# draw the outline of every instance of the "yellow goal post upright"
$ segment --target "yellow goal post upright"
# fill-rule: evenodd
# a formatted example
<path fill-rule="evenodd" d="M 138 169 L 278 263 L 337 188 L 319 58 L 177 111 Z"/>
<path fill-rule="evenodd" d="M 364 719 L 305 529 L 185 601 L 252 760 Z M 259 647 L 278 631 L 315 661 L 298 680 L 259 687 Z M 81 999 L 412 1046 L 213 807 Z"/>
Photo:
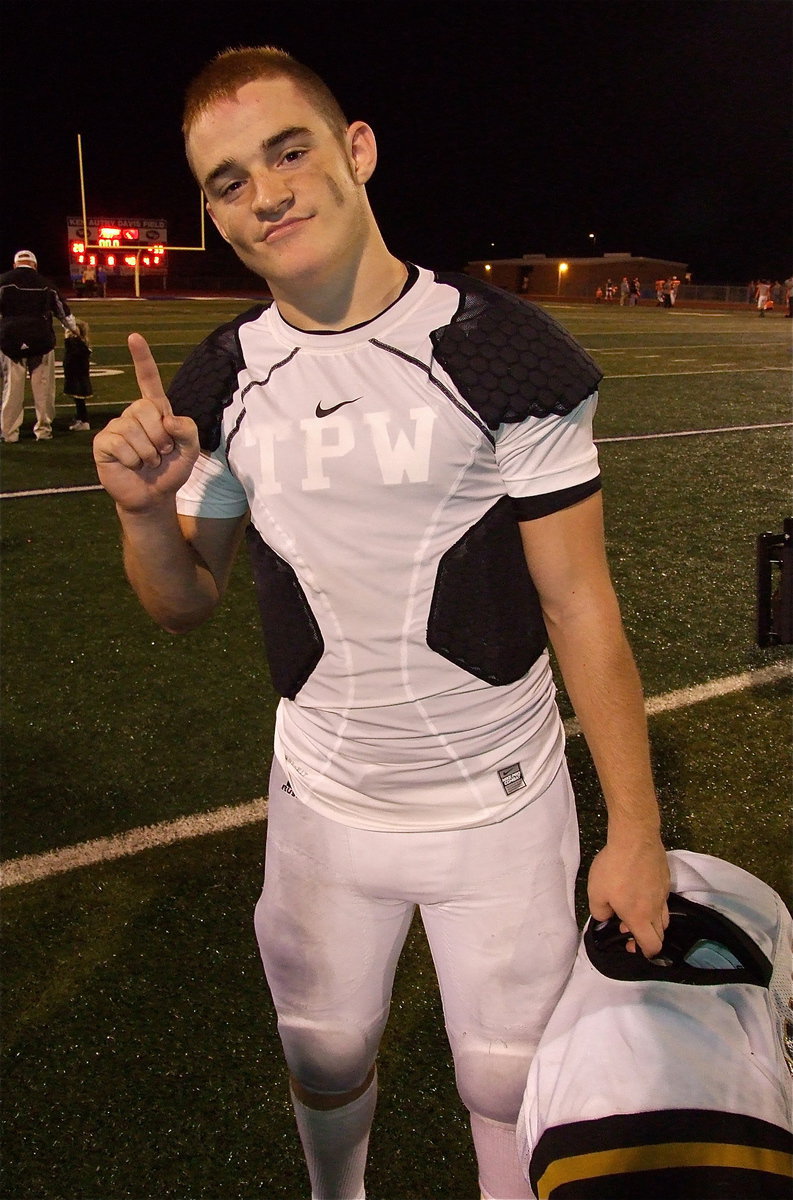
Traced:
<path fill-rule="evenodd" d="M 81 198 L 81 207 L 84 245 L 86 250 L 97 250 L 106 248 L 97 243 L 93 244 L 89 242 L 83 157 L 82 135 L 78 132 L 77 137 L 78 160 Z M 199 188 L 200 206 L 200 236 L 201 244 L 194 246 L 173 246 L 167 243 L 163 248 L 168 252 L 202 252 L 206 250 L 205 237 L 205 201 L 203 193 Z M 151 249 L 149 246 L 144 245 L 134 248 L 135 258 L 134 280 L 135 298 L 140 299 L 140 254 Z M 128 249 L 133 250 L 133 246 Z"/>

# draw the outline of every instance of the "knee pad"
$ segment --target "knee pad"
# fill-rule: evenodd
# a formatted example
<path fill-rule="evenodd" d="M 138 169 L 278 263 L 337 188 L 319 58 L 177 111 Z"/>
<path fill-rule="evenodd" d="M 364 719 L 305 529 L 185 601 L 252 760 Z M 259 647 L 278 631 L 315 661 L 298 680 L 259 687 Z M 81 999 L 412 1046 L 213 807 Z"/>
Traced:
<path fill-rule="evenodd" d="M 306 1016 L 292 1016 L 279 1018 L 278 1029 L 289 1070 L 296 1080 L 309 1091 L 328 1094 L 344 1093 L 358 1088 L 364 1081 L 375 1060 L 383 1026 L 365 1031 L 348 1024 Z"/>
<path fill-rule="evenodd" d="M 535 1047 L 524 1041 L 509 1042 L 481 1040 L 467 1037 L 455 1053 L 455 1067 L 457 1087 L 462 1102 L 469 1111 L 493 1121 L 508 1125 L 516 1124 L 523 1097 L 528 1073 Z"/>

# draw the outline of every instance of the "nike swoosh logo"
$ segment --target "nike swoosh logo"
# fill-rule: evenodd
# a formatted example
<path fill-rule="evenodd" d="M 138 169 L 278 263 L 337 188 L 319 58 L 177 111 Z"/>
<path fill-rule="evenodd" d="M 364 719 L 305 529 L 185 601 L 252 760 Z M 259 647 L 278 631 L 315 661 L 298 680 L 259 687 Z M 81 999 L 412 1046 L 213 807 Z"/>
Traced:
<path fill-rule="evenodd" d="M 323 408 L 320 401 L 316 406 L 315 413 L 316 417 L 319 418 L 332 414 L 342 407 L 348 404 L 354 403 L 363 398 L 362 395 L 351 400 L 346 400 L 327 408 Z"/>

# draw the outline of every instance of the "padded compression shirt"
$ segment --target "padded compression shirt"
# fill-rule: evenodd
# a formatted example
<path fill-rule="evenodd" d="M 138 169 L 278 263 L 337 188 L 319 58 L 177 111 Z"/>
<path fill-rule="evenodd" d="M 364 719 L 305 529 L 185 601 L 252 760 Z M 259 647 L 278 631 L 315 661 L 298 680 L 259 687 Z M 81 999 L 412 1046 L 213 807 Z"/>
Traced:
<path fill-rule="evenodd" d="M 280 693 L 275 748 L 298 798 L 327 816 L 352 825 L 383 830 L 440 830 L 489 824 L 517 811 L 545 790 L 561 764 L 563 741 L 539 604 L 523 558 L 517 519 L 533 519 L 575 503 L 600 487 L 591 426 L 600 372 L 574 341 L 544 311 L 471 279 L 411 268 L 411 283 L 395 303 L 371 321 L 342 332 L 304 332 L 284 322 L 275 304 L 259 306 L 213 334 L 189 358 L 169 389 L 174 411 L 196 418 L 204 451 L 178 499 L 178 512 L 211 518 L 250 515 L 249 539 L 273 683 Z"/>

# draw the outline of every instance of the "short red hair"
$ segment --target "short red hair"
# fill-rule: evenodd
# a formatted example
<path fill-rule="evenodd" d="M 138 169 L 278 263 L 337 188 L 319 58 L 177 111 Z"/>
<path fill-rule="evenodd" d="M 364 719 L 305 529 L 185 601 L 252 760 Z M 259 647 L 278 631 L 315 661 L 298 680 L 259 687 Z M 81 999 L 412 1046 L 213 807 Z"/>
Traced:
<path fill-rule="evenodd" d="M 196 76 L 187 89 L 183 112 L 182 131 L 186 140 L 195 121 L 215 102 L 231 98 L 245 84 L 261 78 L 267 79 L 280 77 L 290 79 L 325 121 L 339 140 L 343 138 L 349 123 L 336 98 L 321 78 L 312 70 L 286 52 L 274 46 L 232 48 L 221 52 Z"/>

